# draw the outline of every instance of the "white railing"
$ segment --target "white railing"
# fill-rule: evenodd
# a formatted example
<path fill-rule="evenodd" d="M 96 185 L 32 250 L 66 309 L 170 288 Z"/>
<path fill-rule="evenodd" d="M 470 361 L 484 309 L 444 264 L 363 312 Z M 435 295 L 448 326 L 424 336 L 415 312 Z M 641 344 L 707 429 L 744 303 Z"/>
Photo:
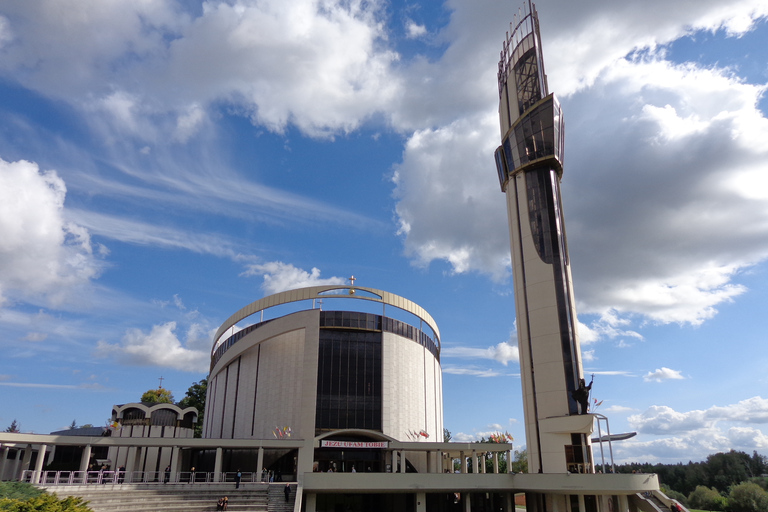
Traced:
<path fill-rule="evenodd" d="M 35 471 L 27 470 L 22 473 L 22 481 L 44 485 L 95 485 L 132 483 L 151 484 L 194 484 L 211 483 L 232 484 L 237 482 L 237 472 L 223 472 L 218 474 L 218 480 L 215 472 L 179 472 L 175 473 L 157 472 L 144 472 L 136 471 L 132 472 L 118 471 L 42 471 L 36 478 Z M 270 479 L 259 472 L 241 472 L 240 484 L 264 482 L 268 483 Z"/>

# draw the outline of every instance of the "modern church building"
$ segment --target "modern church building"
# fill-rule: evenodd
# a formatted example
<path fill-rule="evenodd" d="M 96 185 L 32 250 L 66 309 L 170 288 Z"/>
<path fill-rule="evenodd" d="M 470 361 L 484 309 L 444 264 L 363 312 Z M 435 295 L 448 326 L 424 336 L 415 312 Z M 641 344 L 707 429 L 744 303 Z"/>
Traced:
<path fill-rule="evenodd" d="M 317 286 L 278 293 L 247 305 L 222 324 L 213 340 L 202 440 L 183 437 L 83 437 L 0 433 L 0 472 L 41 483 L 60 482 L 60 474 L 48 475 L 43 464 L 50 446 L 83 446 L 79 473 L 71 470 L 70 484 L 87 467 L 91 446 L 118 448 L 126 463 L 125 485 L 158 481 L 139 462 L 149 453 L 154 468 L 169 464 L 169 485 L 191 482 L 224 487 L 230 472 L 272 475 L 295 486 L 294 512 L 366 511 L 461 512 L 512 511 L 514 494 L 524 494 L 528 512 L 631 512 L 660 510 L 671 501 L 659 491 L 657 475 L 613 473 L 610 432 L 606 429 L 608 446 L 591 444 L 592 430 L 608 420 L 589 411 L 589 387 L 584 380 L 560 189 L 563 167 L 564 122 L 560 104 L 547 87 L 536 11 L 530 1 L 513 24 L 503 46 L 499 68 L 501 143 L 495 154 L 500 187 L 507 197 L 529 473 L 507 474 L 501 461 L 511 461 L 511 443 L 443 443 L 443 403 L 440 332 L 432 315 L 414 302 L 389 292 L 353 285 Z M 115 410 L 112 418 L 146 423 L 148 412 L 132 404 Z M 194 411 L 174 411 L 180 427 L 188 428 Z M 169 411 L 158 411 L 158 420 L 163 422 Z M 266 485 L 257 479 L 244 485 Z"/>
<path fill-rule="evenodd" d="M 312 457 L 299 457 L 294 453 L 285 453 L 278 469 L 283 473 L 341 471 L 397 471 L 397 466 L 425 471 L 428 463 L 423 453 L 393 462 L 382 447 L 390 441 L 440 440 L 443 434 L 442 381 L 439 357 L 439 332 L 433 319 L 424 309 L 407 299 L 384 291 L 359 287 L 321 286 L 288 291 L 270 296 L 248 305 L 229 318 L 217 332 L 212 354 L 203 434 L 205 438 L 254 439 L 284 438 L 301 439 L 320 443 Z M 359 311 L 321 310 L 322 304 L 341 300 L 350 305 L 369 303 L 368 310 L 377 310 L 380 314 Z M 299 310 L 263 321 L 265 312 L 290 304 Z M 387 316 L 388 310 L 413 318 L 409 323 Z M 355 443 L 366 448 L 339 451 L 338 447 Z M 237 323 L 250 321 L 247 327 L 238 329 Z M 275 461 L 270 458 L 264 464 L 270 467 Z"/>

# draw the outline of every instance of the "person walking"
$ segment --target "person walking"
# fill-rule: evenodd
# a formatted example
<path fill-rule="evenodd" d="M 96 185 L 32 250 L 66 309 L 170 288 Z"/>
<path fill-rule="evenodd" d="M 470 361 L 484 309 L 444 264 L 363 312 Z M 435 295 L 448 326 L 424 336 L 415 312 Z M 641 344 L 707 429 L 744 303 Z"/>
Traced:
<path fill-rule="evenodd" d="M 290 488 L 290 484 L 286 484 L 286 485 L 284 488 L 285 501 L 288 502 L 289 502 L 291 490 Z"/>
<path fill-rule="evenodd" d="M 240 469 L 238 469 L 236 474 L 235 479 L 236 489 L 239 489 L 241 481 L 242 475 Z"/>

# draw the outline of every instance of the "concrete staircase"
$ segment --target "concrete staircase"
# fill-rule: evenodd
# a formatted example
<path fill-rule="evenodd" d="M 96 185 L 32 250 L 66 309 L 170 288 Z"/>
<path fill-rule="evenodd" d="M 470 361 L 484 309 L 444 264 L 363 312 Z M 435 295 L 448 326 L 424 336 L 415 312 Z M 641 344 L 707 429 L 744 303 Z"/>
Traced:
<path fill-rule="evenodd" d="M 284 491 L 285 484 L 274 484 L 269 486 L 268 497 L 269 512 L 293 512 L 295 499 L 296 485 L 291 485 L 291 491 L 289 495 L 289 499 L 286 503 Z"/>
<path fill-rule="evenodd" d="M 214 512 L 219 498 L 227 496 L 229 501 L 228 512 L 292 512 L 295 498 L 296 484 L 291 485 L 291 493 L 289 502 L 285 503 L 284 488 L 285 484 L 248 483 L 235 490 L 234 484 L 182 484 L 154 485 L 139 484 L 70 486 L 57 486 L 47 487 L 48 491 L 61 497 L 78 496 L 89 502 L 88 506 L 96 512 Z"/>

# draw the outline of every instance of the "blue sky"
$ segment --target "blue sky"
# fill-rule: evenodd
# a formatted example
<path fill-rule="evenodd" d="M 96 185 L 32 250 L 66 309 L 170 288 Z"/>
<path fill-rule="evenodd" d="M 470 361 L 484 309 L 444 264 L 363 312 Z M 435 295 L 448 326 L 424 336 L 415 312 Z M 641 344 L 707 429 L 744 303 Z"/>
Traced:
<path fill-rule="evenodd" d="M 445 424 L 457 440 L 472 440 L 496 430 L 511 432 L 518 447 L 524 440 L 504 195 L 499 191 L 492 154 L 499 142 L 496 73 L 499 50 L 518 3 L 483 0 L 452 0 L 445 2 L 270 0 L 193 1 L 7 0 L 0 4 L 0 369 L 0 428 L 17 419 L 23 430 L 44 433 L 78 423 L 104 424 L 112 405 L 136 400 L 162 376 L 178 400 L 191 383 L 205 377 L 212 333 L 233 311 L 263 296 L 297 286 L 344 282 L 353 274 L 359 285 L 387 290 L 418 302 L 434 316 L 442 332 Z M 563 0 L 538 3 L 548 83 L 561 99 L 566 115 L 565 171 L 562 186 L 586 374 L 595 374 L 593 393 L 614 432 L 637 431 L 639 435 L 614 447 L 617 461 L 684 462 L 729 449 L 768 454 L 768 356 L 764 323 L 768 298 L 768 19 L 766 1 L 595 1 L 581 6 Z"/>

